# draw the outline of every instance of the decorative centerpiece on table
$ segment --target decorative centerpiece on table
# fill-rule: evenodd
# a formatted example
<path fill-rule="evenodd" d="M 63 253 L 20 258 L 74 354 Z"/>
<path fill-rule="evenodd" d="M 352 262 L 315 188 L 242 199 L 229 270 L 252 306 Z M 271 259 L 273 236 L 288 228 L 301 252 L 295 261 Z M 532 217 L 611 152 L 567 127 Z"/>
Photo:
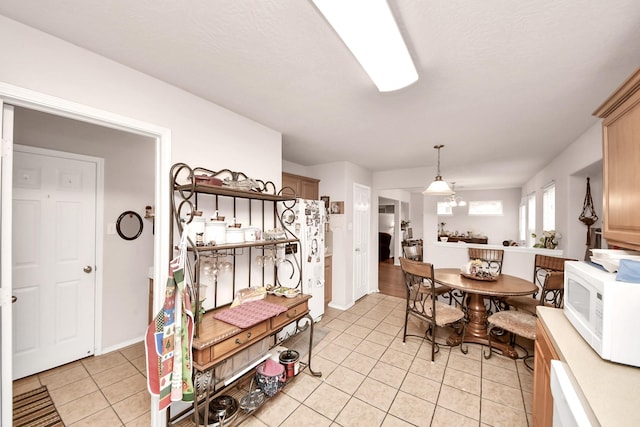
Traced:
<path fill-rule="evenodd" d="M 498 279 L 498 275 L 494 273 L 489 270 L 488 266 L 484 265 L 483 261 L 479 259 L 475 259 L 470 261 L 461 268 L 461 275 L 468 278 L 476 280 L 485 281 L 495 281 Z"/>
<path fill-rule="evenodd" d="M 557 247 L 559 242 L 558 242 L 561 237 L 560 233 L 559 233 L 554 230 L 549 230 L 547 231 L 543 231 L 543 235 L 540 238 L 538 243 L 534 244 L 533 248 L 537 248 L 556 249 Z M 532 233 L 533 240 L 537 238 L 537 235 L 534 233 Z"/>

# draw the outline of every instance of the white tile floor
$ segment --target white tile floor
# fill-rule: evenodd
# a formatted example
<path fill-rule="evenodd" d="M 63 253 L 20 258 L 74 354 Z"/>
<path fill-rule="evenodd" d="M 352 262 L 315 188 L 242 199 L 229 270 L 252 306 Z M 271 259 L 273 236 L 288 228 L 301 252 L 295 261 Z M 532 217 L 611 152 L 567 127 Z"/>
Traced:
<path fill-rule="evenodd" d="M 532 372 L 521 363 L 495 354 L 486 361 L 482 356 L 483 346 L 470 344 L 468 354 L 462 354 L 458 347 L 441 347 L 434 363 L 430 361 L 430 343 L 411 336 L 402 344 L 402 330 L 404 322 L 404 299 L 373 293 L 362 299 L 346 312 L 328 309 L 319 325 L 330 331 L 315 347 L 312 367 L 324 373 L 320 379 L 305 371 L 243 423 L 243 427 L 284 426 L 495 426 L 524 427 L 532 425 Z M 143 345 L 140 344 L 102 356 L 89 358 L 14 382 L 14 395 L 47 384 L 58 410 L 67 426 L 148 426 L 150 401 L 146 388 Z M 422 326 L 412 319 L 411 327 L 417 330 Z"/>

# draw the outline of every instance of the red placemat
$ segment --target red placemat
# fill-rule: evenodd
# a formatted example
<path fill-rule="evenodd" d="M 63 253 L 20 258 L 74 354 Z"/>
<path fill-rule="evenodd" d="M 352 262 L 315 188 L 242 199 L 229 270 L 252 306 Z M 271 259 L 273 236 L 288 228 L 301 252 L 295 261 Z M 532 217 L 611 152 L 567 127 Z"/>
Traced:
<path fill-rule="evenodd" d="M 274 317 L 288 310 L 280 305 L 267 302 L 263 300 L 259 300 L 246 303 L 236 307 L 223 310 L 215 314 L 214 318 L 244 329 L 259 323 L 264 320 Z"/>

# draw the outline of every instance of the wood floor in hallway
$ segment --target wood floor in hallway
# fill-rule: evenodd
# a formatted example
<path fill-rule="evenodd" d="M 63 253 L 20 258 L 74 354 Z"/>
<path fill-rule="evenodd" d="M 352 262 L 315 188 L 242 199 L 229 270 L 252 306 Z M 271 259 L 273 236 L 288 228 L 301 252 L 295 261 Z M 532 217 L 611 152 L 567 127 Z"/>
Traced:
<path fill-rule="evenodd" d="M 379 282 L 378 286 L 381 294 L 403 298 L 407 297 L 403 281 L 402 271 L 400 266 L 395 266 L 392 257 L 388 261 L 379 262 L 378 280 Z"/>

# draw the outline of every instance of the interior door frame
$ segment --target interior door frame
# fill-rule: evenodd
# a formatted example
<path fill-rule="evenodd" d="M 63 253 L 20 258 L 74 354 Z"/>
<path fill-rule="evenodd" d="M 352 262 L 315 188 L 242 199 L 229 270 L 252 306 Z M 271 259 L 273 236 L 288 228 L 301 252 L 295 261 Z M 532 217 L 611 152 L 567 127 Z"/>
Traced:
<path fill-rule="evenodd" d="M 154 158 L 155 172 L 154 189 L 156 212 L 170 212 L 170 191 L 169 174 L 171 163 L 171 133 L 169 129 L 110 112 L 60 98 L 47 95 L 5 83 L 0 81 L 0 104 L 7 104 L 26 108 L 97 125 L 153 138 L 155 142 L 155 154 Z M 162 272 L 168 271 L 169 258 L 165 255 L 170 252 L 169 237 L 169 216 L 159 215 L 155 217 L 154 250 L 154 281 L 155 285 L 153 307 L 154 312 L 160 309 L 164 292 L 162 281 L 157 279 L 162 277 Z M 7 389 L 4 380 L 0 385 L 0 395 L 2 399 L 0 413 L 4 426 L 6 418 L 10 426 L 12 415 L 12 388 Z M 159 427 L 163 425 L 164 413 L 153 409 L 158 407 L 158 398 L 151 396 L 151 427 Z M 2 274 L 3 283 L 11 283 L 11 273 L 7 273 L 3 263 Z M 3 356 L 12 354 L 12 348 L 7 349 L 3 346 L 1 350 Z M 12 210 L 11 201 L 7 205 L 3 199 L 3 209 Z M 2 324 L 3 330 L 13 326 Z M 2 186 L 13 183 L 5 183 L 3 178 Z M 2 228 L 7 227 L 3 220 Z"/>
<path fill-rule="evenodd" d="M 0 323 L 1 327 L 0 334 L 1 339 L 0 346 L 0 371 L 11 373 L 0 378 L 0 425 L 12 425 L 12 352 L 12 292 L 11 288 L 12 278 L 12 195 L 13 131 L 13 120 L 14 108 L 4 103 L 0 97 L 1 130 L 0 136 L 2 136 L 1 147 L 2 151 L 0 183 L 2 190 L 0 194 L 1 205 L 0 212 L 2 219 L 1 230 L 0 268 L 0 307 L 1 316 Z"/>

